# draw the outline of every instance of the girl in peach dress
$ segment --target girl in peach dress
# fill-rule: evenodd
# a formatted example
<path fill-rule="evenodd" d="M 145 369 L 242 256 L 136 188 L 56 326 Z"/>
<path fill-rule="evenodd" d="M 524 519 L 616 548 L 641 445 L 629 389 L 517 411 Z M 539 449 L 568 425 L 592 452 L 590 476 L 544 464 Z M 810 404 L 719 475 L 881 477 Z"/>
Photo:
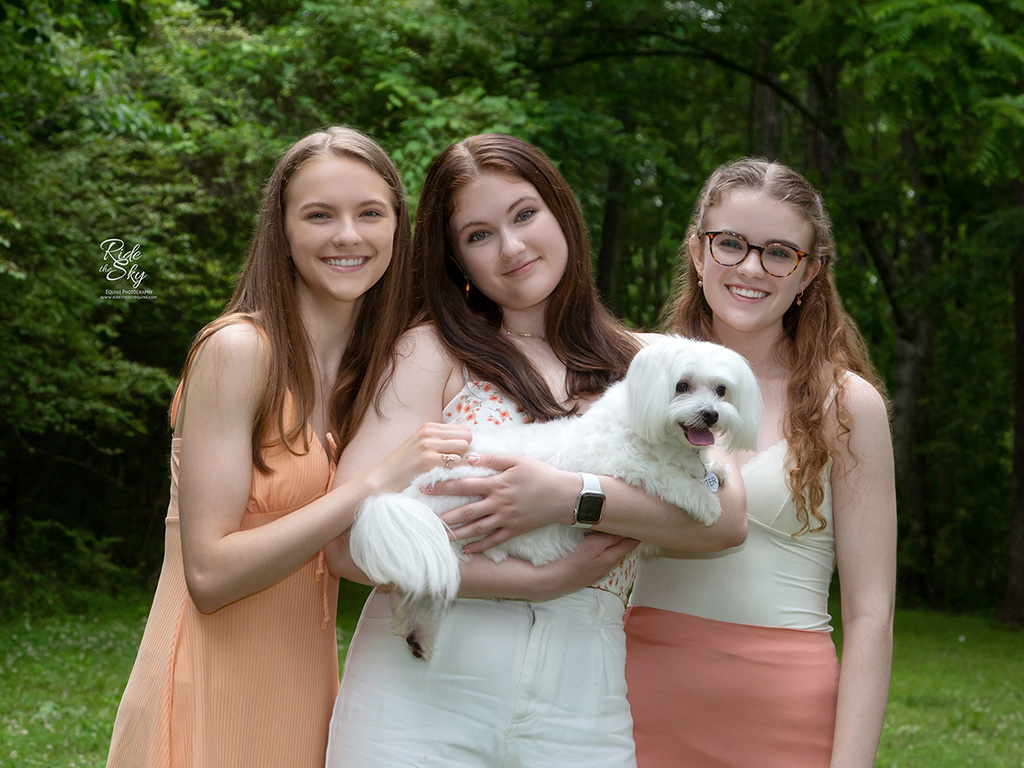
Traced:
<path fill-rule="evenodd" d="M 223 315 L 200 332 L 190 352 L 172 409 L 171 494 L 166 520 L 165 558 L 141 646 L 117 713 L 107 765 L 113 768 L 256 768 L 319 768 L 324 760 L 330 715 L 338 684 L 335 620 L 338 581 L 325 567 L 323 546 L 348 528 L 358 504 L 370 493 L 402 488 L 416 475 L 466 451 L 470 434 L 464 426 L 425 425 L 382 461 L 330 491 L 336 458 L 374 402 L 369 383 L 387 376 L 409 309 L 410 226 L 403 189 L 394 165 L 378 144 L 356 130 L 334 127 L 300 139 L 280 159 L 268 183 L 254 239 L 237 288 Z"/>

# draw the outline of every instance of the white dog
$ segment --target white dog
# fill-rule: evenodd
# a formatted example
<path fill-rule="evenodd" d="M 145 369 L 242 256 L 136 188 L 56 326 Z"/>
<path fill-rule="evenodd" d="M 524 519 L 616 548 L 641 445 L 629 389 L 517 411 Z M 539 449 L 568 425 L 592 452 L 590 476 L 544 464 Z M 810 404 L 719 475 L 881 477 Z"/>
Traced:
<path fill-rule="evenodd" d="M 668 335 L 637 353 L 623 380 L 613 385 L 580 417 L 567 417 L 547 422 L 474 428 L 470 452 L 523 454 L 565 470 L 618 477 L 689 512 L 693 518 L 710 526 L 722 514 L 719 500 L 704 481 L 711 471 L 724 483 L 727 468 L 719 463 L 709 466 L 705 454 L 718 433 L 726 450 L 755 450 L 760 400 L 756 379 L 744 359 L 735 352 L 715 344 Z M 394 633 L 405 638 L 414 656 L 427 660 L 432 654 L 441 618 L 458 592 L 460 554 L 438 514 L 475 500 L 467 497 L 426 495 L 418 490 L 437 481 L 492 474 L 491 470 L 466 465 L 447 469 L 439 468 L 417 477 L 406 491 L 372 497 L 364 503 L 350 532 L 350 549 L 355 564 L 376 583 L 393 585 Z M 497 563 L 510 554 L 542 566 L 575 547 L 584 530 L 556 523 L 533 530 L 485 551 Z"/>

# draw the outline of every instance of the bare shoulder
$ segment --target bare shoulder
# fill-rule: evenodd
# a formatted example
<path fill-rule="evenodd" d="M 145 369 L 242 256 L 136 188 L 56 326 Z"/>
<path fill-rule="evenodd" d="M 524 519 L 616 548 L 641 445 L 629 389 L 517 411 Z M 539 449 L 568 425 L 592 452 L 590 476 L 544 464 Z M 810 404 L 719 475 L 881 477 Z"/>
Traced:
<path fill-rule="evenodd" d="M 270 372 L 271 354 L 269 342 L 261 331 L 249 321 L 231 322 L 209 333 L 201 343 L 188 374 L 179 408 L 207 420 L 214 411 L 253 414 Z"/>
<path fill-rule="evenodd" d="M 841 397 L 845 415 L 843 421 L 848 431 L 845 437 L 841 436 L 835 405 L 830 409 L 834 444 L 837 449 L 837 469 L 862 465 L 872 472 L 892 463 L 892 443 L 889 416 L 885 400 L 879 391 L 868 381 L 856 374 L 849 374 L 841 384 Z"/>
<path fill-rule="evenodd" d="M 398 341 L 396 347 L 400 366 L 438 372 L 452 370 L 456 364 L 440 338 L 436 328 L 432 323 L 424 323 L 406 330 Z"/>
<path fill-rule="evenodd" d="M 408 354 L 417 350 L 430 348 L 438 350 L 444 348 L 436 327 L 433 323 L 423 322 L 410 328 L 401 335 L 397 343 L 399 349 L 402 354 Z"/>
<path fill-rule="evenodd" d="M 649 332 L 637 332 L 631 331 L 630 334 L 645 347 L 667 338 L 664 334 Z"/>
<path fill-rule="evenodd" d="M 842 405 L 849 413 L 853 421 L 881 421 L 888 425 L 888 413 L 885 401 L 881 394 L 872 384 L 862 377 L 851 372 L 846 377 L 841 384 Z"/>
<path fill-rule="evenodd" d="M 269 342 L 261 331 L 252 323 L 240 320 L 221 327 L 204 339 L 197 353 L 194 364 L 194 375 L 212 366 L 221 369 L 222 373 L 230 374 L 234 372 L 258 376 L 267 374 L 270 362 L 270 349 Z"/>

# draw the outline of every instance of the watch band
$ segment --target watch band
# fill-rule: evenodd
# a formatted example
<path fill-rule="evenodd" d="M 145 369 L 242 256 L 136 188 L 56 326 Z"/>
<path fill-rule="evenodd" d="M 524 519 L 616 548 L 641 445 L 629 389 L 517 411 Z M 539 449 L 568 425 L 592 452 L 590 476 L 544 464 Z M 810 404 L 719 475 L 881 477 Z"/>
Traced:
<path fill-rule="evenodd" d="M 579 475 L 583 482 L 582 492 L 585 492 L 604 495 L 600 484 L 599 479 L 596 475 L 590 473 L 580 472 Z"/>

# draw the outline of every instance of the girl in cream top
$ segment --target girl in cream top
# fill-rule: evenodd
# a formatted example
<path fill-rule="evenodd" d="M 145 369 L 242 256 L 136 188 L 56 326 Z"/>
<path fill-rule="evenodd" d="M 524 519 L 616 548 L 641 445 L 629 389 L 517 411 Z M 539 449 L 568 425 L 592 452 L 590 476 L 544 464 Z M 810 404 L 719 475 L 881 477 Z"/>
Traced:
<path fill-rule="evenodd" d="M 645 564 L 635 583 L 630 603 L 727 622 L 805 630 L 832 631 L 827 599 L 835 562 L 835 537 L 832 522 L 831 488 L 826 479 L 831 463 L 826 466 L 825 500 L 819 509 L 827 523 L 823 530 L 795 535 L 801 530 L 791 492 L 786 485 L 784 467 L 787 444 L 782 440 L 754 457 L 741 469 L 747 493 L 748 533 L 744 544 L 720 552 L 684 554 L 677 558 L 661 558 Z"/>

